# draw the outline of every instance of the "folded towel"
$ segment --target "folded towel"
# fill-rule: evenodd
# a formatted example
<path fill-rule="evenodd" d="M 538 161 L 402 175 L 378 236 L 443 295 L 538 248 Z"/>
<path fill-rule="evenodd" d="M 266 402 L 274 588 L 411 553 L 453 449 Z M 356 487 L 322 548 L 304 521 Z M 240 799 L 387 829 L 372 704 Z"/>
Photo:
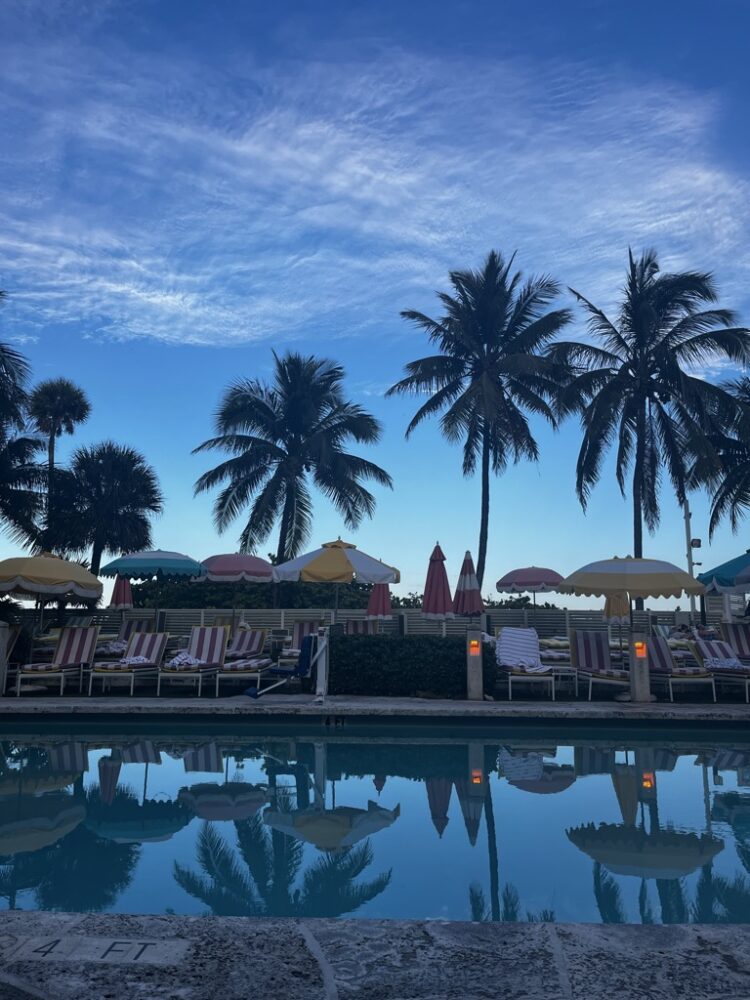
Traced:
<path fill-rule="evenodd" d="M 125 665 L 136 664 L 144 664 L 150 662 L 147 657 L 138 655 L 134 656 L 121 658 L 120 663 Z"/>
<path fill-rule="evenodd" d="M 746 671 L 747 667 L 736 658 L 705 657 L 704 662 L 704 666 L 711 670 L 739 670 Z"/>
<path fill-rule="evenodd" d="M 502 630 L 496 645 L 496 657 L 500 668 L 521 669 L 528 672 L 545 672 L 550 669 L 548 664 L 543 664 L 540 659 L 539 643 L 536 632 L 530 629 L 507 627 Z"/>
<path fill-rule="evenodd" d="M 185 652 L 181 652 L 176 655 L 168 664 L 170 667 L 179 668 L 204 665 L 205 661 L 196 658 Z"/>
<path fill-rule="evenodd" d="M 115 655 L 124 653 L 129 643 L 125 640 L 112 640 L 101 644 L 97 648 L 97 652 L 99 652 L 111 655 Z"/>

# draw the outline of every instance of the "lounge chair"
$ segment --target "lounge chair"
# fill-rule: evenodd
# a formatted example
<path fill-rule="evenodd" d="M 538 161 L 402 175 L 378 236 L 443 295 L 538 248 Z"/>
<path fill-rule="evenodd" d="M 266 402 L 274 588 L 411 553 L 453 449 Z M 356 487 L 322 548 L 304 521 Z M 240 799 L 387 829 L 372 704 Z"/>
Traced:
<path fill-rule="evenodd" d="M 613 666 L 607 631 L 570 630 L 570 641 L 571 663 L 579 675 L 588 680 L 588 701 L 592 699 L 593 684 L 595 683 L 624 688 L 630 688 L 630 673 L 628 669 Z"/>
<path fill-rule="evenodd" d="M 204 678 L 213 677 L 224 664 L 228 635 L 228 629 L 224 626 L 194 626 L 191 631 L 187 649 L 159 668 L 157 683 L 157 697 L 160 693 L 162 681 L 166 679 L 195 680 L 198 686 L 198 696 L 200 697 Z"/>
<path fill-rule="evenodd" d="M 83 627 L 66 626 L 61 631 L 51 662 L 20 664 L 16 674 L 16 696 L 20 696 L 22 679 L 32 677 L 36 680 L 60 679 L 60 694 L 63 695 L 66 680 L 77 676 L 79 680 L 79 692 L 83 687 L 83 670 L 90 667 L 93 661 L 99 630 L 99 626 Z"/>
<path fill-rule="evenodd" d="M 555 674 L 551 665 L 543 664 L 540 657 L 539 638 L 535 629 L 525 628 L 506 627 L 499 630 L 496 645 L 496 657 L 499 668 L 506 673 L 508 682 L 508 698 L 512 701 L 512 683 L 514 679 L 526 683 L 541 683 L 550 685 L 551 700 L 555 700 Z"/>
<path fill-rule="evenodd" d="M 750 701 L 750 665 L 741 662 L 734 648 L 726 642 L 721 640 L 712 640 L 699 639 L 689 644 L 692 653 L 702 668 L 710 672 L 718 683 L 727 685 L 738 684 L 744 687 L 746 703 Z"/>
<path fill-rule="evenodd" d="M 278 664 L 256 666 L 255 670 L 250 670 L 246 676 L 255 681 L 255 686 L 247 689 L 244 693 L 252 698 L 257 698 L 280 686 L 288 684 L 292 680 L 305 678 L 310 675 L 314 654 L 317 646 L 318 638 L 316 634 L 311 634 L 304 637 L 302 641 L 302 647 L 297 658 L 293 661 L 284 663 L 281 659 Z M 263 681 L 269 682 L 263 687 Z"/>
<path fill-rule="evenodd" d="M 248 629 L 242 628 L 235 633 L 226 651 L 226 660 L 241 659 L 246 659 L 260 656 L 265 648 L 266 640 L 266 630 L 260 629 Z"/>
<path fill-rule="evenodd" d="M 668 689 L 670 701 L 674 701 L 673 692 L 673 684 L 689 685 L 694 683 L 710 685 L 714 703 L 716 699 L 716 694 L 714 677 L 707 669 L 700 665 L 693 665 L 681 664 L 676 658 L 666 638 L 655 636 L 647 640 L 649 664 L 649 671 L 652 682 L 659 682 L 666 683 Z"/>
<path fill-rule="evenodd" d="M 285 646 L 280 655 L 278 663 L 280 668 L 289 669 L 293 669 L 299 658 L 303 641 L 306 636 L 311 635 L 317 635 L 322 623 L 318 621 L 299 621 L 294 623 L 292 634 L 291 643 L 289 646 Z"/>
<path fill-rule="evenodd" d="M 350 636 L 353 635 L 374 635 L 379 633 L 379 621 L 370 619 L 348 619 L 345 623 L 345 634 Z"/>
<path fill-rule="evenodd" d="M 133 696 L 136 679 L 157 678 L 169 637 L 167 633 L 154 633 L 138 632 L 131 636 L 124 657 L 118 661 L 106 662 L 95 662 L 90 671 L 88 694 L 92 694 L 94 679 L 102 680 L 102 692 L 107 682 L 123 679 L 130 681 L 130 695 Z"/>
<path fill-rule="evenodd" d="M 134 634 L 148 632 L 152 621 L 149 617 L 124 619 L 116 636 L 99 642 L 97 656 L 109 656 L 118 654 L 125 655 L 130 639 Z"/>
<path fill-rule="evenodd" d="M 731 623 L 721 622 L 720 627 L 723 641 L 729 644 L 735 652 L 738 659 L 750 662 L 750 623 Z"/>
<path fill-rule="evenodd" d="M 654 622 L 652 626 L 653 635 L 660 638 L 668 639 L 672 630 L 670 625 L 662 623 Z"/>

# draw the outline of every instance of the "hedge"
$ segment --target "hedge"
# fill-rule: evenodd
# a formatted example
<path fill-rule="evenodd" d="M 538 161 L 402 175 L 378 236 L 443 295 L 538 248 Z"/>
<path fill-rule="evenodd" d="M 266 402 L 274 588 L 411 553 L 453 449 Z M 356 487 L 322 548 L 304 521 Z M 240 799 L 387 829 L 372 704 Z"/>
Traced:
<path fill-rule="evenodd" d="M 462 637 L 416 636 L 332 636 L 330 649 L 329 690 L 330 694 L 405 697 L 427 696 L 460 699 L 466 697 L 466 640 Z M 489 694 L 494 690 L 496 666 L 493 650 L 484 647 L 483 660 L 484 690 Z"/>

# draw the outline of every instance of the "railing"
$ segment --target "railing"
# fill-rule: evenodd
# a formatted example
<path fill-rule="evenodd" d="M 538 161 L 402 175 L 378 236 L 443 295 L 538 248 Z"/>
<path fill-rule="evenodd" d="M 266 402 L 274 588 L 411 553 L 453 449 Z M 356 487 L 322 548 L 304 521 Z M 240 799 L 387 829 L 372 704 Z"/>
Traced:
<path fill-rule="evenodd" d="M 542 638 L 565 636 L 570 628 L 581 629 L 608 630 L 617 635 L 618 625 L 609 626 L 604 622 L 601 610 L 528 609 L 491 609 L 479 618 L 470 619 L 456 618 L 442 622 L 423 617 L 419 609 L 395 609 L 391 620 L 380 622 L 380 632 L 386 634 L 463 636 L 469 628 L 479 627 L 493 633 L 502 626 L 534 627 Z M 213 624 L 218 619 L 232 618 L 235 624 L 267 629 L 285 629 L 291 633 L 295 621 L 319 621 L 324 628 L 333 624 L 334 611 L 325 608 L 265 609 L 227 609 L 135 609 L 125 612 L 125 618 L 145 617 L 155 620 L 158 614 L 160 628 L 179 638 L 185 638 L 193 626 Z M 689 622 L 688 612 L 634 612 L 633 621 L 635 630 L 649 633 L 654 623 L 672 624 Z M 105 609 L 91 612 L 94 622 L 105 632 L 118 632 L 123 616 L 122 612 Z M 365 609 L 340 609 L 336 614 L 336 623 L 342 625 L 351 620 L 363 620 L 366 616 Z M 23 623 L 30 626 L 37 622 L 37 612 L 25 608 L 18 615 Z M 720 610 L 709 610 L 707 617 L 709 624 L 716 624 L 722 619 Z M 64 615 L 65 620 L 87 613 L 80 609 L 68 609 Z M 44 622 L 57 623 L 57 612 L 47 611 Z M 623 637 L 630 632 L 628 626 L 623 625 Z"/>

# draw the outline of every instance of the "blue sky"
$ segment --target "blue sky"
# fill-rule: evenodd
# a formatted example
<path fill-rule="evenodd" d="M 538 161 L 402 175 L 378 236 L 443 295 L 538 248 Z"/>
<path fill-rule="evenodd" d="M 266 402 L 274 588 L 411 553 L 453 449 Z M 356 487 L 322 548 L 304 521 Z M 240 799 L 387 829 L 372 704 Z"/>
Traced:
<path fill-rule="evenodd" d="M 356 534 L 355 543 L 403 569 L 403 591 L 421 589 L 429 550 L 439 538 L 455 579 L 465 548 L 477 549 L 479 483 L 460 476 L 460 454 L 426 426 L 407 444 L 402 435 L 414 402 L 382 398 L 406 361 L 426 353 L 424 339 L 398 319 L 402 307 L 435 311 L 434 289 L 444 288 L 449 268 L 477 265 L 492 246 L 512 253 L 527 272 L 548 272 L 607 308 L 616 300 L 628 247 L 656 246 L 665 266 L 713 269 L 725 303 L 750 320 L 750 192 L 746 174 L 750 127 L 746 104 L 750 73 L 745 50 L 750 18 L 745 2 L 616 5 L 595 0 L 540 4 L 474 2 L 284 3 L 111 0 L 5 0 L 0 7 L 0 283 L 11 295 L 0 317 L 0 338 L 23 347 L 40 378 L 66 374 L 84 386 L 94 407 L 90 422 L 59 450 L 113 436 L 142 450 L 159 472 L 168 503 L 154 530 L 157 545 L 201 556 L 234 548 L 240 526 L 219 540 L 211 524 L 209 497 L 192 498 L 192 484 L 208 463 L 189 450 L 210 434 L 212 417 L 225 384 L 238 375 L 265 376 L 273 349 L 296 348 L 335 358 L 347 368 L 349 392 L 385 422 L 383 442 L 370 454 L 393 474 L 396 490 L 380 492 L 377 516 Z M 513 469 L 494 483 L 487 584 L 512 567 L 536 562 L 568 572 L 588 560 L 631 550 L 631 516 L 608 467 L 585 516 L 574 497 L 573 480 L 579 429 L 572 421 L 556 433 L 538 426 L 542 462 Z M 683 563 L 683 525 L 676 507 L 665 494 L 662 527 L 646 552 Z M 724 528 L 701 558 L 709 566 L 747 548 L 747 529 L 735 537 Z M 311 544 L 343 532 L 333 511 L 320 502 Z M 706 502 L 696 496 L 694 533 L 707 538 Z"/>

